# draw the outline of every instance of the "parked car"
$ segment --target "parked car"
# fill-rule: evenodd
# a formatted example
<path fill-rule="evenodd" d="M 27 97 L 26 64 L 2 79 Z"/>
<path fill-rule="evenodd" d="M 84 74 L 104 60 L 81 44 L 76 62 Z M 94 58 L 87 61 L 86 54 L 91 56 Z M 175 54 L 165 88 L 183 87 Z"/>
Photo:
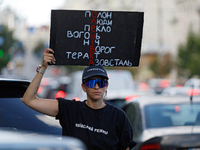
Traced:
<path fill-rule="evenodd" d="M 0 130 L 0 150 L 86 150 L 86 148 L 84 144 L 79 140 L 75 138 L 69 137 L 64 137 L 61 139 L 57 139 L 53 136 L 49 137 L 51 136 L 43 135 L 44 136 L 39 135 L 35 135 L 31 134 L 28 132 L 20 132 L 10 131 Z"/>
<path fill-rule="evenodd" d="M 127 115 L 129 119 L 133 129 L 133 140 L 138 143 L 134 150 L 197 150 L 200 146 L 200 96 L 195 96 L 191 101 L 190 96 L 169 96 L 156 95 L 152 96 L 145 97 L 139 97 L 139 98 L 130 102 L 127 102 L 123 109 Z"/>
<path fill-rule="evenodd" d="M 59 123 L 55 118 L 39 113 L 28 107 L 22 102 L 22 98 L 26 90 L 30 83 L 29 81 L 10 79 L 8 79 L 0 78 L 0 128 L 5 130 L 22 131 L 28 131 L 34 134 L 45 134 L 57 136 L 58 138 L 62 136 L 62 129 Z"/>
<path fill-rule="evenodd" d="M 107 70 L 107 72 L 109 77 L 109 81 L 108 79 L 109 84 L 107 92 L 107 97 L 106 95 L 105 100 L 109 103 L 121 108 L 126 100 L 125 101 L 126 98 L 131 99 L 135 98 L 133 97 L 138 97 L 138 94 L 135 87 L 135 82 L 130 72 L 126 70 Z M 71 74 L 71 82 L 68 86 L 68 97 L 65 98 L 72 99 L 80 100 L 82 101 L 86 99 L 87 98 L 85 92 L 84 93 L 81 86 L 82 80 L 82 71 L 76 71 Z"/>

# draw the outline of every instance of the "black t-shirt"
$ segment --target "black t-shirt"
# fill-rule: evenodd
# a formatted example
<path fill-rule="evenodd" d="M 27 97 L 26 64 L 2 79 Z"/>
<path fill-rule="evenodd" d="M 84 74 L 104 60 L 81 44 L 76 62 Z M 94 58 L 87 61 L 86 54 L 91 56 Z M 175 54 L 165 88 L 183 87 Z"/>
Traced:
<path fill-rule="evenodd" d="M 78 138 L 83 141 L 89 150 L 124 150 L 128 147 L 132 148 L 136 143 L 132 141 L 133 135 L 132 129 L 129 121 L 124 112 L 120 109 L 114 106 L 107 104 L 104 108 L 98 109 L 93 109 L 86 105 L 85 101 L 82 102 L 73 100 L 67 100 L 59 98 L 59 112 L 55 119 L 59 119 L 60 123 L 62 127 L 62 132 L 63 136 L 70 136 Z"/>

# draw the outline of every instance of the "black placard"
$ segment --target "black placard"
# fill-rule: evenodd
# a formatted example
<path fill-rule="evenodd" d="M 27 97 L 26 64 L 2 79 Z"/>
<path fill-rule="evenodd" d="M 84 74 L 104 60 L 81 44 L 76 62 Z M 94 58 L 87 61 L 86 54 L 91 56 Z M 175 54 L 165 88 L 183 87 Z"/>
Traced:
<path fill-rule="evenodd" d="M 56 59 L 56 65 L 83 65 L 85 66 L 90 65 L 113 66 L 139 66 L 141 47 L 143 26 L 143 22 L 144 12 L 106 11 L 88 11 L 66 10 L 51 10 L 50 47 L 55 51 L 54 56 Z"/>

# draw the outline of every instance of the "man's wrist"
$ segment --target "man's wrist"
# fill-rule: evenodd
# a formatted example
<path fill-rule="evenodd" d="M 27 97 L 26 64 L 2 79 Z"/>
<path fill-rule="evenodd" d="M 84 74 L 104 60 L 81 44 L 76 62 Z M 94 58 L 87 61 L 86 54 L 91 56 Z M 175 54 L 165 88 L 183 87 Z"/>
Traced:
<path fill-rule="evenodd" d="M 41 67 L 41 65 L 39 65 L 36 70 L 36 72 L 43 74 L 45 73 L 46 69 L 46 68 Z"/>

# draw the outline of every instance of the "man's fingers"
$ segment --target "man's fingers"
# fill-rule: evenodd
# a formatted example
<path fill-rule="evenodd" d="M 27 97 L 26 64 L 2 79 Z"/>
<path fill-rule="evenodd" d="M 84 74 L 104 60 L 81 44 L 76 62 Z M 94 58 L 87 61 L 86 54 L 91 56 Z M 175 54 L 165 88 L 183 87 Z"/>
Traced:
<path fill-rule="evenodd" d="M 46 48 L 44 51 L 44 53 L 54 53 L 54 51 L 50 48 Z"/>
<path fill-rule="evenodd" d="M 43 63 L 42 61 L 43 66 L 47 67 L 49 62 L 50 65 L 51 64 L 55 64 L 55 59 L 53 54 L 54 52 L 52 49 L 48 48 L 47 47 L 44 51 L 43 56 Z"/>
<path fill-rule="evenodd" d="M 45 55 L 44 58 L 45 63 L 46 62 L 55 64 L 55 59 L 53 55 Z"/>
<path fill-rule="evenodd" d="M 45 57 L 51 59 L 55 59 L 53 54 L 49 53 L 45 53 L 44 56 Z"/>

